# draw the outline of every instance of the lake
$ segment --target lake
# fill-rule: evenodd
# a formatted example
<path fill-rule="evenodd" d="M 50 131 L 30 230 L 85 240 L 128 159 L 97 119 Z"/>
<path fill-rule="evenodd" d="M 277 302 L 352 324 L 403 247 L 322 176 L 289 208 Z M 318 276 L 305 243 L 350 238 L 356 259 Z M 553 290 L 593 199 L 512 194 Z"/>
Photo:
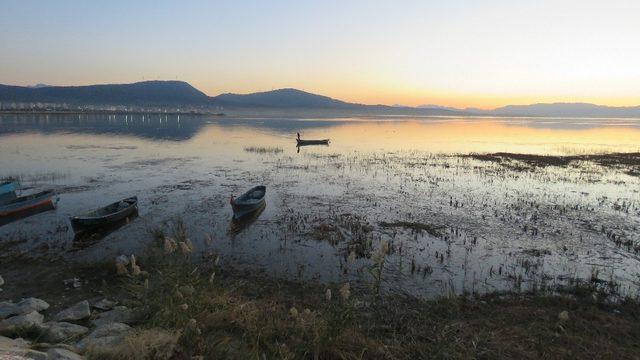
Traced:
<path fill-rule="evenodd" d="M 483 293 L 507 290 L 551 289 L 580 281 L 597 282 L 626 294 L 637 294 L 640 288 L 640 168 L 637 156 L 623 159 L 609 154 L 640 152 L 640 119 L 428 118 L 385 117 L 342 119 L 245 119 L 150 115 L 0 115 L 0 178 L 19 178 L 26 194 L 53 187 L 59 195 L 58 208 L 0 226 L 0 257 L 61 258 L 90 262 L 143 251 L 152 238 L 151 231 L 159 227 L 171 229 L 183 223 L 198 255 L 218 254 L 222 265 L 304 281 L 339 282 L 347 280 L 363 287 L 377 280 L 384 290 L 429 297 L 452 293 Z M 139 215 L 116 229 L 86 238 L 75 237 L 67 217 L 134 195 L 139 197 Z M 243 224 L 233 224 L 229 199 L 260 183 L 267 186 L 267 206 L 263 212 Z M 296 131 L 308 139 L 332 139 L 329 146 L 295 147 Z M 390 247 L 382 260 L 383 276 L 378 280 L 373 277 L 374 258 L 384 243 Z M 512 154 L 541 155 L 521 158 Z"/>

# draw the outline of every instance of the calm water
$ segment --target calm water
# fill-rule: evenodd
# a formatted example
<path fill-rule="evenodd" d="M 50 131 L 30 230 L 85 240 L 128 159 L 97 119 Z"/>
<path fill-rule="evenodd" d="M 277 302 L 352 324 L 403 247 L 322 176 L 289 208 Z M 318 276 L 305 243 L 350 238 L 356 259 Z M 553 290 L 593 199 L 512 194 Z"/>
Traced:
<path fill-rule="evenodd" d="M 575 278 L 615 281 L 624 292 L 636 294 L 640 283 L 640 258 L 633 246 L 640 245 L 640 177 L 590 164 L 522 170 L 457 156 L 474 152 L 506 152 L 561 155 L 640 151 L 640 120 L 580 119 L 396 118 L 296 120 L 292 119 L 229 119 L 150 116 L 67 115 L 18 116 L 0 115 L 0 177 L 20 177 L 26 193 L 54 187 L 60 195 L 59 208 L 0 227 L 0 243 L 5 255 L 25 251 L 31 256 L 62 256 L 88 261 L 121 254 L 140 253 L 151 238 L 148 230 L 183 220 L 198 251 L 220 253 L 222 263 L 283 277 L 364 284 L 371 283 L 369 256 L 384 242 L 391 243 L 392 253 L 385 260 L 384 288 L 426 296 L 465 291 L 483 292 L 564 284 Z M 106 237 L 79 248 L 67 217 L 131 195 L 140 198 L 140 216 Z M 229 198 L 257 184 L 267 184 L 267 208 L 256 220 L 239 229 L 232 225 Z M 331 138 L 330 146 L 295 148 L 295 133 L 299 131 L 304 138 Z M 437 234 L 380 224 L 401 221 L 422 224 L 437 229 Z M 249 146 L 278 148 L 282 151 L 261 153 L 245 151 Z M 346 259 L 351 252 L 357 253 L 355 261 Z"/>

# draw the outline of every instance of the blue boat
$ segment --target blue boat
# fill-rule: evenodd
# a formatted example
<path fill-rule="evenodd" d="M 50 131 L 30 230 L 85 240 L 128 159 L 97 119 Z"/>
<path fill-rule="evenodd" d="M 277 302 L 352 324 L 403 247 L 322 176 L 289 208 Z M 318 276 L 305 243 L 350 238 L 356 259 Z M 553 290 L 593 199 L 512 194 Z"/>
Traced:
<path fill-rule="evenodd" d="M 18 189 L 18 184 L 15 182 L 9 181 L 11 182 L 6 182 L 0 183 L 0 195 L 7 193 L 14 192 Z"/>
<path fill-rule="evenodd" d="M 44 211 L 52 209 L 55 209 L 55 205 L 57 201 L 55 192 L 51 190 L 47 190 L 39 193 L 20 197 L 0 206 L 0 219 L 7 217 L 18 216 L 27 213 Z"/>
<path fill-rule="evenodd" d="M 18 188 L 18 184 L 15 182 L 3 182 L 5 183 L 0 183 L 0 205 L 6 204 L 7 203 L 15 199 L 16 199 L 16 191 Z"/>

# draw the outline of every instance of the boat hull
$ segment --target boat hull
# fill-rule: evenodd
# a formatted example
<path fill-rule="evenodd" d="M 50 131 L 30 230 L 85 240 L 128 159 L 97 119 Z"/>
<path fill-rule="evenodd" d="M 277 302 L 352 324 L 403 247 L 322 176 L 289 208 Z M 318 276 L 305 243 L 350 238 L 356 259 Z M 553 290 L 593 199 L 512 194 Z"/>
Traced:
<path fill-rule="evenodd" d="M 315 140 L 304 140 L 296 139 L 297 143 L 297 146 L 319 145 L 328 145 L 330 140 L 329 139 Z"/>
<path fill-rule="evenodd" d="M 57 195 L 52 191 L 45 191 L 43 192 L 17 198 L 5 204 L 0 206 L 0 224 L 5 224 L 19 219 L 46 211 L 55 209 L 55 204 L 54 197 Z"/>
<path fill-rule="evenodd" d="M 232 204 L 233 211 L 234 213 L 233 217 L 235 220 L 239 220 L 249 216 L 259 210 L 265 207 L 266 203 L 264 199 L 255 204 L 247 205 L 236 205 Z"/>
<path fill-rule="evenodd" d="M 12 192 L 8 192 L 0 194 L 0 205 L 3 205 L 8 203 L 16 199 L 17 197 L 15 191 L 10 191 Z"/>
<path fill-rule="evenodd" d="M 138 208 L 137 206 L 138 202 L 137 197 L 131 197 L 109 205 L 94 211 L 86 215 L 76 216 L 70 218 L 71 224 L 74 230 L 82 230 L 112 225 L 121 221 L 138 212 Z M 124 202 L 122 209 L 117 209 L 111 212 L 99 215 L 97 213 L 105 210 L 110 207 L 114 207 Z"/>
<path fill-rule="evenodd" d="M 256 186 L 236 199 L 231 201 L 231 205 L 233 210 L 234 215 L 233 216 L 234 220 L 239 220 L 248 216 L 265 207 L 266 203 L 265 201 L 266 187 L 262 186 Z"/>

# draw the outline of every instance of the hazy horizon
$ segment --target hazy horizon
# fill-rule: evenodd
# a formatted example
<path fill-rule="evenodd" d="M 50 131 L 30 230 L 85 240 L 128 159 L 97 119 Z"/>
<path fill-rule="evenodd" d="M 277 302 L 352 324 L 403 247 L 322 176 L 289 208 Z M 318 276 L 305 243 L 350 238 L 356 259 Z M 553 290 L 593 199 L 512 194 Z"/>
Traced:
<path fill-rule="evenodd" d="M 472 107 L 490 109 L 506 105 L 566 102 L 580 102 L 611 106 L 638 106 L 640 86 L 640 44 L 635 40 L 640 33 L 635 16 L 640 8 L 637 2 L 619 0 L 603 3 L 592 1 L 524 1 L 516 4 L 490 0 L 482 4 L 466 1 L 444 4 L 431 1 L 409 1 L 373 5 L 365 1 L 316 3 L 287 1 L 263 2 L 237 1 L 175 3 L 168 1 L 89 3 L 73 0 L 48 2 L 8 0 L 0 14 L 0 38 L 4 46 L 0 59 L 0 83 L 26 86 L 41 83 L 52 85 L 83 85 L 103 83 L 127 83 L 155 79 L 184 80 L 210 96 L 226 92 L 247 93 L 284 88 L 294 88 L 355 103 L 417 106 L 431 104 L 461 108 Z"/>

